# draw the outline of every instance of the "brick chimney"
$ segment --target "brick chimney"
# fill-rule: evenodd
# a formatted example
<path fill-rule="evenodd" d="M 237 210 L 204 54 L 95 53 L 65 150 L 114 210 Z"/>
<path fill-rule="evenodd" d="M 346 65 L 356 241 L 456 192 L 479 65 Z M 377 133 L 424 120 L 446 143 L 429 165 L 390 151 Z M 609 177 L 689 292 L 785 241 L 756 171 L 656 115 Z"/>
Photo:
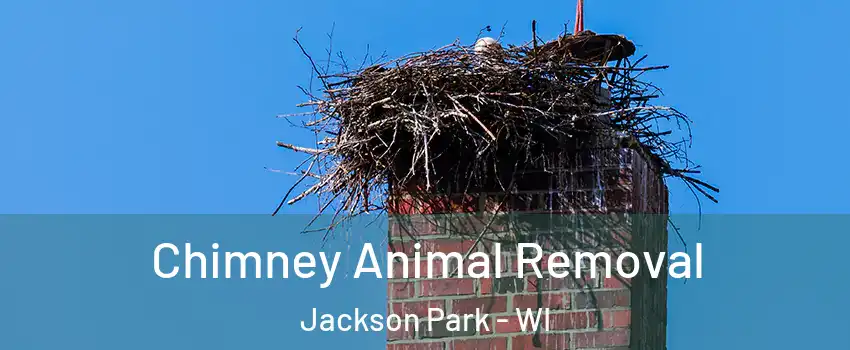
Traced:
<path fill-rule="evenodd" d="M 645 157 L 637 149 L 613 147 L 608 149 L 575 151 L 559 166 L 540 166 L 537 171 L 525 171 L 509 192 L 482 191 L 457 195 L 449 191 L 432 191 L 430 198 L 395 189 L 390 200 L 390 251 L 414 253 L 414 242 L 420 242 L 421 261 L 410 262 L 409 277 L 413 275 L 413 265 L 422 265 L 422 275 L 426 273 L 424 259 L 427 252 L 459 253 L 464 255 L 471 251 L 482 251 L 494 258 L 493 237 L 509 237 L 517 241 L 541 241 L 540 234 L 529 233 L 523 224 L 534 218 L 550 225 L 543 230 L 550 237 L 567 237 L 559 241 L 575 242 L 571 247 L 550 245 L 550 249 L 621 252 L 626 251 L 658 253 L 667 249 L 667 189 L 654 161 Z M 501 278 L 474 279 L 470 278 L 403 278 L 401 265 L 397 262 L 388 281 L 388 312 L 401 315 L 414 313 L 426 321 L 429 308 L 440 308 L 448 314 L 474 314 L 476 308 L 489 315 L 489 332 L 465 331 L 449 331 L 444 324 L 435 324 L 433 331 L 421 324 L 419 331 L 388 331 L 387 350 L 544 349 L 666 349 L 666 278 L 651 279 L 642 272 L 630 280 L 582 274 L 582 278 L 536 278 L 528 267 L 525 276 L 517 276 L 516 244 L 502 243 Z M 536 310 L 549 307 L 549 330 L 536 332 L 521 331 L 515 308 Z M 616 218 L 628 224 L 584 231 L 555 226 L 554 221 L 582 217 Z M 486 225 L 493 232 L 478 236 Z"/>

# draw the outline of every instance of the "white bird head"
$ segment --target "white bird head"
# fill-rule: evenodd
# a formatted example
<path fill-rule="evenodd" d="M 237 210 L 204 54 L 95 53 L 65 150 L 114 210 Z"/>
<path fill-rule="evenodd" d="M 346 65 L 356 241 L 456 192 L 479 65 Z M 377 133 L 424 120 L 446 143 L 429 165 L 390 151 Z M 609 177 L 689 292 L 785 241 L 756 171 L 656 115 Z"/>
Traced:
<path fill-rule="evenodd" d="M 494 39 L 490 37 L 484 37 L 477 40 L 474 46 L 474 51 L 476 54 L 480 54 L 486 51 L 493 50 L 501 50 L 502 48 L 500 44 Z"/>

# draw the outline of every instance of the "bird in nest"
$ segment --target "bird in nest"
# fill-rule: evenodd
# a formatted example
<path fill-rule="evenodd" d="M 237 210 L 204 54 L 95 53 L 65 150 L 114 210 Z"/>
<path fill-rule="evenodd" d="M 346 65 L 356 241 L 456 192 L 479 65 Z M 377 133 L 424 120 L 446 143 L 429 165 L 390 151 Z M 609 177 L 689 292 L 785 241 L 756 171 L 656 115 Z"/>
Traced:
<path fill-rule="evenodd" d="M 503 48 L 498 41 L 490 37 L 484 37 L 477 40 L 473 48 L 475 55 L 474 61 L 478 67 L 482 68 L 486 67 L 490 69 L 497 69 L 504 65 L 504 59 L 505 53 Z"/>
<path fill-rule="evenodd" d="M 474 46 L 474 52 L 479 55 L 487 53 L 495 53 L 503 51 L 501 44 L 497 43 L 499 42 L 493 38 L 489 37 L 482 37 L 477 40 Z"/>

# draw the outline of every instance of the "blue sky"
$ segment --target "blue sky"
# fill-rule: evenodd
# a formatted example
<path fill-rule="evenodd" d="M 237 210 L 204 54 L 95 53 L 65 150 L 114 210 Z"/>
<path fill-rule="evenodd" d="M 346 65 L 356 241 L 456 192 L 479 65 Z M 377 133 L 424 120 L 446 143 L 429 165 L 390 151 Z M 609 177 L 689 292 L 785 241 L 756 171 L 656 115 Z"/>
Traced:
<path fill-rule="evenodd" d="M 326 33 L 336 24 L 335 48 L 360 58 L 369 44 L 373 53 L 387 52 L 391 56 L 439 46 L 458 38 L 470 43 L 482 27 L 507 25 L 507 43 L 527 40 L 531 19 L 539 21 L 541 36 L 553 38 L 574 15 L 574 2 L 459 2 L 455 1 L 363 2 L 335 1 L 299 2 L 266 1 L 226 2 L 157 1 L 122 2 L 74 1 L 13 1 L 0 4 L 0 30 L 7 34 L 0 38 L 0 153 L 5 165 L 0 177 L 0 213 L 269 213 L 293 178 L 264 171 L 264 167 L 290 169 L 299 159 L 273 145 L 279 139 L 308 142 L 310 138 L 274 115 L 297 111 L 294 105 L 304 100 L 295 85 L 309 83 L 309 69 L 291 40 L 296 29 L 303 26 L 302 38 L 310 50 L 320 55 L 327 46 Z M 720 204 L 705 206 L 705 213 L 848 213 L 850 189 L 836 180 L 843 177 L 843 143 L 850 120 L 836 105 L 842 100 L 839 82 L 847 78 L 846 70 L 830 68 L 847 49 L 838 43 L 847 31 L 840 15 L 849 5 L 836 1 L 809 1 L 805 5 L 784 1 L 635 1 L 587 0 L 586 27 L 598 32 L 625 33 L 639 45 L 639 54 L 649 54 L 648 64 L 671 64 L 671 69 L 651 76 L 667 93 L 665 100 L 694 118 L 695 138 L 691 156 L 704 166 L 706 180 L 721 187 Z M 673 183 L 671 205 L 673 212 L 695 212 L 697 207 L 687 191 Z M 834 183 L 827 188 L 812 185 L 816 177 Z M 312 205 L 289 210 L 310 212 Z"/>
<path fill-rule="evenodd" d="M 574 15 L 574 1 L 323 1 L 301 2 L 273 1 L 163 1 L 126 2 L 81 0 L 70 2 L 32 0 L 0 2 L 0 145 L 0 213 L 270 213 L 294 178 L 264 170 L 264 166 L 287 170 L 301 160 L 273 145 L 276 140 L 309 143 L 311 137 L 274 116 L 297 111 L 295 105 L 304 99 L 295 86 L 309 83 L 310 69 L 290 38 L 302 26 L 301 38 L 311 51 L 320 55 L 327 46 L 326 33 L 335 25 L 334 47 L 353 57 L 362 57 L 368 44 L 374 54 L 386 51 L 389 57 L 440 46 L 458 38 L 470 44 L 482 27 L 507 25 L 506 43 L 518 43 L 529 38 L 531 19 L 537 19 L 541 37 L 553 38 Z M 721 187 L 720 204 L 704 203 L 703 213 L 732 214 L 849 213 L 845 142 L 850 126 L 842 83 L 850 78 L 841 65 L 846 48 L 848 3 L 839 1 L 635 1 L 587 0 L 586 27 L 597 32 L 623 33 L 638 44 L 638 54 L 649 54 L 648 64 L 669 64 L 671 69 L 650 76 L 666 93 L 665 101 L 691 116 L 695 120 L 692 158 L 704 166 L 704 180 Z M 735 329 L 698 323 L 704 312 L 719 321 L 728 317 L 700 298 L 712 296 L 725 305 L 762 298 L 759 287 L 774 291 L 765 302 L 794 308 L 786 317 L 813 316 L 783 298 L 797 300 L 809 289 L 788 285 L 781 275 L 768 276 L 742 269 L 763 279 L 716 278 L 671 291 L 671 319 L 684 326 L 670 340 L 684 349 L 708 348 L 710 334 L 739 335 L 739 345 L 766 345 L 752 334 L 772 334 L 782 327 L 763 326 L 749 335 L 740 332 L 766 316 L 755 308 L 738 316 Z M 730 270 L 738 266 L 751 266 L 774 256 L 752 254 L 753 250 L 795 250 L 811 259 L 841 256 L 816 253 L 820 243 L 782 241 L 764 248 L 764 235 L 703 237 L 741 260 L 715 267 Z M 698 209 L 690 193 L 677 183 L 671 183 L 671 211 L 692 214 Z M 817 269 L 797 272 L 824 282 L 832 274 Z M 310 203 L 286 209 L 285 213 L 309 213 L 315 209 Z M 837 233 L 827 245 L 837 248 L 850 242 Z M 729 286 L 736 286 L 738 298 L 726 295 Z M 847 324 L 833 315 L 831 326 Z M 687 339 L 700 339 L 700 344 L 688 344 Z M 822 311 L 841 305 L 822 305 Z"/>

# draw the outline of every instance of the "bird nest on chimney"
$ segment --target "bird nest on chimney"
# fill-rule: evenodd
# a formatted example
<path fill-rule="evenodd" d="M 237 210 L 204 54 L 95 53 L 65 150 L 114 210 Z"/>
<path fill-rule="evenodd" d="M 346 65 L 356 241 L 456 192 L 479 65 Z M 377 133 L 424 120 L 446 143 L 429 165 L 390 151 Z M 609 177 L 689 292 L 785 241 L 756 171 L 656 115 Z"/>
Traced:
<path fill-rule="evenodd" d="M 590 143 L 637 149 L 653 162 L 661 175 L 682 179 L 693 192 L 712 200 L 717 189 L 693 177 L 699 170 L 686 156 L 690 140 L 689 117 L 671 107 L 653 104 L 661 92 L 651 83 L 640 79 L 647 71 L 664 70 L 667 66 L 640 66 L 643 59 L 631 60 L 636 47 L 622 36 L 597 35 L 588 31 L 573 35 L 566 34 L 550 42 L 531 41 L 521 45 L 503 47 L 493 39 L 479 39 L 476 45 L 463 45 L 458 42 L 430 50 L 350 70 L 342 61 L 328 67 L 343 67 L 335 73 L 320 68 L 295 37 L 322 84 L 317 91 L 302 89 L 309 100 L 298 106 L 311 108 L 301 125 L 321 136 L 310 146 L 278 142 L 279 146 L 307 155 L 295 172 L 300 177 L 280 204 L 292 204 L 313 196 L 321 198 L 321 212 L 332 212 L 336 218 L 346 218 L 367 212 L 386 210 L 388 196 L 395 191 L 410 193 L 473 193 L 477 191 L 508 192 L 517 185 L 519 175 L 530 169 L 552 168 L 558 157 Z"/>

